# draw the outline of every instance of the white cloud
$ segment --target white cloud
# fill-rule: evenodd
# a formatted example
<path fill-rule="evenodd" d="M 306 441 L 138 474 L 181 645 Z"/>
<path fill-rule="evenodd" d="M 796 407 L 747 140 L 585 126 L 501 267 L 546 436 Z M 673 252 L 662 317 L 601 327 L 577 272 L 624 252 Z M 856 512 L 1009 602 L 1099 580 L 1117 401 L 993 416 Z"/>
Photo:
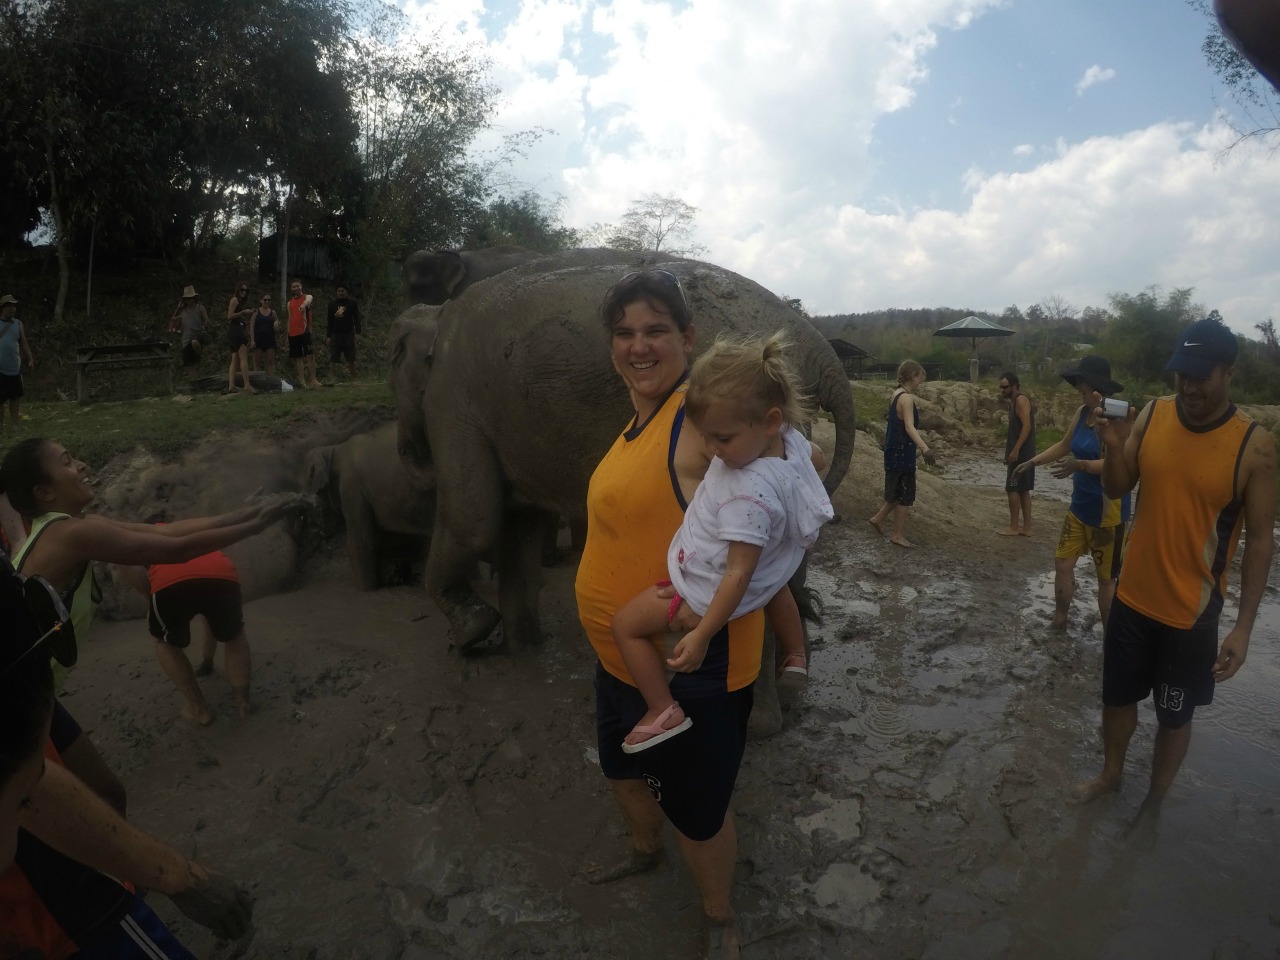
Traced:
<path fill-rule="evenodd" d="M 542 192 L 566 196 L 565 222 L 577 226 L 618 220 L 630 201 L 651 192 L 677 195 L 699 208 L 698 237 L 710 259 L 827 313 L 897 306 L 947 305 L 989 309 L 1036 302 L 1056 292 L 1076 304 L 1102 306 L 1110 292 L 1194 286 L 1200 299 L 1242 330 L 1280 310 L 1280 274 L 1269 253 L 1280 248 L 1280 224 L 1264 214 L 1280 207 L 1280 169 L 1255 147 L 1239 147 L 1224 163 L 1215 162 L 1227 135 L 1223 127 L 1159 124 L 1118 136 L 1015 144 L 970 161 L 954 174 L 965 188 L 959 209 L 902 209 L 894 199 L 868 196 L 868 182 L 877 162 L 876 125 L 885 114 L 908 107 L 928 76 L 928 57 L 943 31 L 964 26 L 1002 0 L 904 0 L 870 5 L 824 0 L 762 6 L 727 0 L 693 0 L 676 10 L 655 0 L 522 0 L 514 21 L 495 27 L 481 0 L 433 0 L 412 7 L 419 23 L 441 25 L 458 44 L 485 42 L 505 99 L 494 135 L 538 125 L 554 130 L 514 172 Z M 951 99 L 977 122 L 991 122 L 976 102 Z M 1111 79 L 1115 71 L 1092 66 L 1079 87 Z"/>
<path fill-rule="evenodd" d="M 1077 82 L 1075 88 L 1077 96 L 1082 95 L 1084 91 L 1093 86 L 1112 80 L 1116 75 L 1116 71 L 1112 68 L 1104 68 L 1098 65 L 1091 65 Z"/>
<path fill-rule="evenodd" d="M 1195 287 L 1197 300 L 1220 311 L 1235 328 L 1247 332 L 1258 319 L 1280 312 L 1280 276 L 1272 252 L 1280 247 L 1280 227 L 1268 213 L 1280 203 L 1280 181 L 1268 150 L 1242 147 L 1218 161 L 1231 133 L 1225 128 L 1162 124 L 1119 137 L 1099 137 L 1065 148 L 1059 156 L 1026 172 L 976 175 L 968 208 L 959 212 L 927 210 L 904 215 L 876 216 L 856 206 L 845 206 L 825 229 L 822 245 L 853 267 L 845 272 L 818 265 L 807 282 L 789 284 L 788 290 L 824 290 L 811 306 L 823 313 L 891 306 L 951 305 L 992 308 L 1037 302 L 1054 292 L 1079 305 L 1105 306 L 1110 292 L 1136 293 L 1152 284 L 1166 289 Z"/>

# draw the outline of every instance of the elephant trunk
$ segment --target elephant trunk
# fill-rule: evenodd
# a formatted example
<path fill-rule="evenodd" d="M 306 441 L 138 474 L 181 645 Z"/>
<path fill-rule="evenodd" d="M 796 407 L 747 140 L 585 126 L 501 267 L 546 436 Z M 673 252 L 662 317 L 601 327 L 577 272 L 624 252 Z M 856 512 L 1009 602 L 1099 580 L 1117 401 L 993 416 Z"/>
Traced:
<path fill-rule="evenodd" d="M 856 429 L 855 404 L 851 387 L 842 365 L 829 345 L 823 341 L 821 350 L 817 351 L 815 359 L 818 367 L 818 380 L 815 395 L 821 408 L 831 413 L 835 424 L 836 442 L 823 483 L 829 495 L 834 494 L 850 468 L 854 448 Z"/>

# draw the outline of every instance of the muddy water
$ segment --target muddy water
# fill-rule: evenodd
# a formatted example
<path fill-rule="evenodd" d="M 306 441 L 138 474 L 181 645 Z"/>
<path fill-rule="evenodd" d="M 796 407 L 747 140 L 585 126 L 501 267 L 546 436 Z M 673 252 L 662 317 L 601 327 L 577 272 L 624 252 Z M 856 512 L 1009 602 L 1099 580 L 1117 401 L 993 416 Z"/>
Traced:
<path fill-rule="evenodd" d="M 1047 958 L 1198 957 L 1280 957 L 1280 889 L 1276 873 L 1280 844 L 1280 602 L 1274 568 L 1244 667 L 1233 679 L 1217 688 L 1214 704 L 1198 712 L 1192 744 L 1180 776 L 1153 829 L 1131 826 L 1144 791 L 1155 719 L 1149 704 L 1143 707 L 1120 795 L 1100 801 L 1078 814 L 1025 877 L 1019 897 L 1010 904 L 1019 918 L 1011 927 L 1010 955 Z M 1076 755 L 1078 770 L 1090 773 L 1099 765 L 1087 715 Z M 1238 612 L 1229 603 L 1221 622 L 1229 627 Z"/>
<path fill-rule="evenodd" d="M 1280 894 L 1275 880 L 1280 794 L 1280 598 L 1274 575 L 1248 661 L 1199 721 L 1190 756 L 1153 835 L 1125 835 L 1143 793 L 1153 720 L 1145 710 L 1123 791 L 1082 811 L 1063 803 L 1070 784 L 1097 770 L 1100 633 L 1083 564 L 1073 623 L 1065 635 L 1046 631 L 1053 591 L 1046 543 L 990 537 L 954 548 L 901 551 L 849 519 L 814 552 L 812 580 L 827 600 L 827 620 L 814 631 L 813 679 L 804 697 L 785 705 L 785 731 L 749 747 L 735 804 L 741 845 L 734 892 L 752 958 L 914 958 L 1275 957 L 1280 951 Z M 206 732 L 181 724 L 139 622 L 106 625 L 73 675 L 69 703 L 126 780 L 136 821 L 250 883 L 257 900 L 258 933 L 246 956 L 260 958 L 679 958 L 696 956 L 699 907 L 692 882 L 680 863 L 601 889 L 580 882 L 580 864 L 617 855 L 624 835 L 595 762 L 590 657 L 574 620 L 569 569 L 551 571 L 544 601 L 548 640 L 540 652 L 463 661 L 447 648 L 442 619 L 412 587 L 357 595 L 337 556 L 295 593 L 255 601 L 247 610 L 259 713 L 246 724 L 233 721 L 224 681 L 207 682 L 220 721 Z M 209 936 L 179 919 L 176 924 L 201 956 L 215 950 Z"/>
<path fill-rule="evenodd" d="M 961 449 L 949 455 L 941 464 L 941 475 L 946 479 L 960 484 L 982 488 L 995 488 L 1003 491 L 1007 473 L 1006 464 L 1001 457 L 999 450 L 990 451 L 985 455 L 976 455 L 973 451 Z M 1036 467 L 1035 482 L 1035 501 L 1048 500 L 1065 503 L 1071 499 L 1071 478 L 1054 478 L 1048 466 Z"/>

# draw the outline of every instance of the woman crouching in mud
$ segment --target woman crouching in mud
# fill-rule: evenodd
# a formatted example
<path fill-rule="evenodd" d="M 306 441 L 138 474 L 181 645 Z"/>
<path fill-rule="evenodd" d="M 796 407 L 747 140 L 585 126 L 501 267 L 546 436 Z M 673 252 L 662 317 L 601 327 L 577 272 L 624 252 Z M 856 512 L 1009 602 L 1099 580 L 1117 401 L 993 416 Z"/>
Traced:
<path fill-rule="evenodd" d="M 265 529 L 283 515 L 290 502 L 279 499 L 241 508 L 217 517 L 192 519 L 161 526 L 125 522 L 84 513 L 95 498 L 87 467 L 55 440 L 29 437 L 11 448 L 0 465 L 0 488 L 31 530 L 13 560 L 20 574 L 42 576 L 62 598 L 74 624 L 74 635 L 82 640 L 88 635 L 93 616 L 102 596 L 91 566 L 93 561 L 139 566 L 182 562 L 222 548 Z M 65 765 L 123 814 L 125 810 L 125 790 L 77 726 L 77 734 L 62 753 Z M 50 651 L 64 669 L 73 666 L 77 658 L 76 645 L 54 642 Z M 75 724 L 60 703 L 56 705 L 54 722 Z M 173 651 L 185 660 L 185 651 Z"/>
<path fill-rule="evenodd" d="M 575 586 L 581 622 L 599 660 L 595 681 L 599 758 L 631 835 L 632 855 L 616 866 L 586 871 L 588 880 L 599 884 L 658 867 L 664 862 L 663 816 L 676 828 L 679 845 L 703 900 L 709 956 L 739 958 L 741 937 L 729 898 L 737 850 L 735 826 L 729 805 L 745 745 L 753 684 L 759 671 L 764 627 L 764 611 L 757 610 L 729 623 L 714 639 L 701 669 L 675 675 L 670 686 L 693 725 L 686 732 L 652 749 L 628 755 L 621 746 L 648 708 L 623 661 L 610 629 L 614 615 L 636 595 L 667 578 L 667 549 L 710 462 L 702 437 L 684 418 L 684 391 L 695 334 L 689 307 L 676 275 L 662 269 L 624 276 L 607 294 L 600 312 L 610 334 L 612 362 L 629 389 L 637 414 L 595 470 L 588 493 L 588 532 Z M 671 627 L 686 632 L 699 622 L 682 604 Z M 661 799 L 656 801 L 647 781 L 661 783 Z"/>

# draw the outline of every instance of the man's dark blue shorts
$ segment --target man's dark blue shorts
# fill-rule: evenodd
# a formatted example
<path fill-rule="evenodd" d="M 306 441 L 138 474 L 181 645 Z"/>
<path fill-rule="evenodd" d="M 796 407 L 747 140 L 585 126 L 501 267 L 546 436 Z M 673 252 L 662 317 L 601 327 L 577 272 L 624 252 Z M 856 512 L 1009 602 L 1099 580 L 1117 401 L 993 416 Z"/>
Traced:
<path fill-rule="evenodd" d="M 1164 727 L 1179 728 L 1191 720 L 1195 707 L 1212 703 L 1215 687 L 1212 670 L 1217 654 L 1217 620 L 1195 626 L 1188 630 L 1171 627 L 1135 611 L 1117 597 L 1113 602 L 1104 638 L 1103 701 L 1106 706 L 1125 706 L 1143 701 L 1149 693 L 1153 696 L 1158 722 Z"/>

